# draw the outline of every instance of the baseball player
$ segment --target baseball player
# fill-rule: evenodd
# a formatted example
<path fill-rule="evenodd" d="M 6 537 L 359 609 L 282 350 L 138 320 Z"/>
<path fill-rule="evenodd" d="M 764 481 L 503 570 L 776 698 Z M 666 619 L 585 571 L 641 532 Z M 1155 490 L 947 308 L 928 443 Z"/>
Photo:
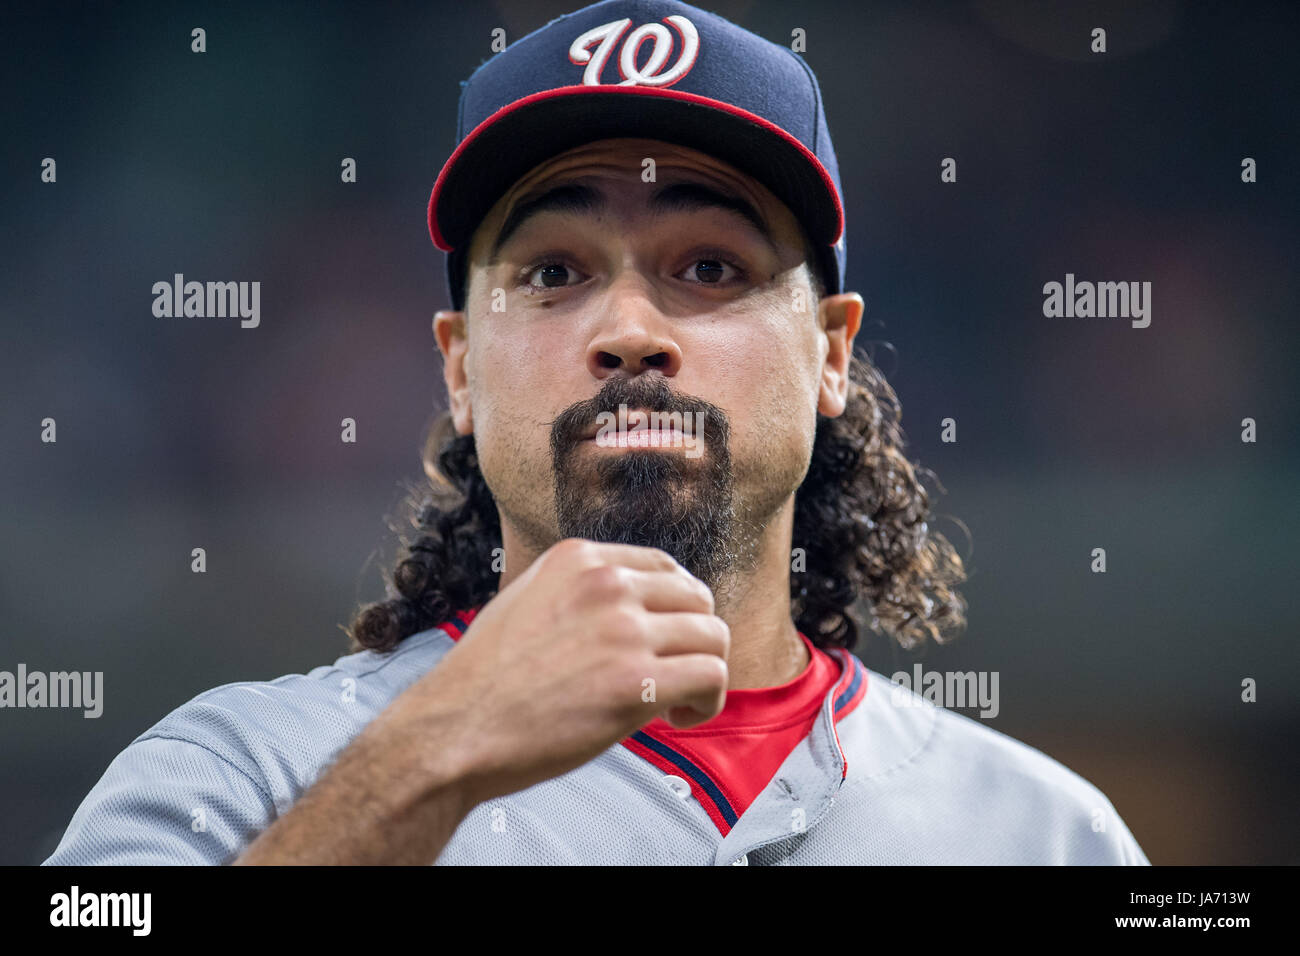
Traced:
<path fill-rule="evenodd" d="M 964 625 L 961 559 L 929 525 L 928 499 L 903 451 L 896 396 L 876 369 L 852 350 L 864 303 L 844 286 L 844 211 L 837 165 L 815 75 L 797 55 L 708 12 L 671 0 L 607 0 L 555 20 L 484 62 L 462 87 L 457 147 L 437 177 L 427 212 L 432 239 L 447 255 L 452 307 L 433 319 L 450 405 L 425 448 L 431 491 L 413 515 L 419 533 L 394 571 L 388 599 L 363 609 L 350 629 L 356 652 L 302 675 L 216 687 L 178 708 L 124 749 L 81 805 L 48 863 L 843 864 L 1146 864 L 1145 854 L 1099 789 L 1040 752 L 885 680 L 850 652 L 864 625 L 906 644 L 946 639 Z"/>

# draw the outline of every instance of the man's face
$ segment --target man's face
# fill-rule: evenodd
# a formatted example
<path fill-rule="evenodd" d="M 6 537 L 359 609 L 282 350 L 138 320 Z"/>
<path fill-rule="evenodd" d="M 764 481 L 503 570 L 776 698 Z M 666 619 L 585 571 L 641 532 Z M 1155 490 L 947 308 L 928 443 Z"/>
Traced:
<path fill-rule="evenodd" d="M 721 161 L 687 148 L 650 140 L 620 139 L 584 145 L 543 164 L 515 183 L 483 220 L 470 243 L 464 324 L 438 341 L 449 359 L 448 383 L 457 430 L 474 432 L 480 468 L 499 506 L 504 526 L 536 553 L 568 535 L 662 547 L 708 584 L 751 564 L 762 533 L 779 514 L 787 518 L 810 459 L 817 412 L 840 413 L 828 391 L 828 334 L 815 302 L 801 229 L 790 210 L 758 182 Z M 661 448 L 617 438 L 612 446 L 590 437 L 622 404 L 628 411 L 680 412 L 687 435 L 659 435 Z"/>

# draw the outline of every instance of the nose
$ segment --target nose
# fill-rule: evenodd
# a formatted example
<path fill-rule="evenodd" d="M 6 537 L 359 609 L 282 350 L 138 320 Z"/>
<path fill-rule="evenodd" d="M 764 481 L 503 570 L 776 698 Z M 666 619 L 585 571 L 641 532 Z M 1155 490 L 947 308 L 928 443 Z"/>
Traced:
<path fill-rule="evenodd" d="M 636 375 L 654 368 L 666 377 L 675 376 L 681 367 L 682 353 L 669 322 L 655 303 L 653 293 L 648 283 L 630 269 L 610 284 L 600 306 L 604 313 L 587 348 L 587 366 L 594 378 L 602 380 L 618 372 L 627 375 Z"/>

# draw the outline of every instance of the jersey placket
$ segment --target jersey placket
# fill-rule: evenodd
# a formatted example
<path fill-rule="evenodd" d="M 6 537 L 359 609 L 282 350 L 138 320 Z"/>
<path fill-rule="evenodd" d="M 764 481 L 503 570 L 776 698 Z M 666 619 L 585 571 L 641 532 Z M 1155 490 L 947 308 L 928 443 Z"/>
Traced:
<path fill-rule="evenodd" d="M 847 664 L 845 677 L 827 694 L 813 728 L 786 759 L 767 786 L 721 841 L 715 855 L 715 865 L 742 865 L 748 863 L 748 854 L 756 849 L 783 841 L 801 839 L 827 815 L 846 776 L 847 763 L 835 728 L 836 721 L 851 709 L 847 701 L 861 699 L 856 689 L 854 697 L 844 698 L 845 691 L 857 668 L 852 661 L 844 661 L 845 654 L 840 660 Z"/>
<path fill-rule="evenodd" d="M 836 649 L 832 652 L 843 667 L 840 679 L 825 697 L 811 730 L 781 764 L 772 779 L 743 814 L 737 814 L 717 780 L 687 756 L 670 745 L 640 730 L 622 742 L 623 747 L 655 766 L 671 780 L 680 781 L 712 821 L 722 839 L 713 857 L 716 865 L 744 864 L 750 850 L 784 840 L 797 838 L 825 817 L 846 775 L 846 760 L 836 732 L 836 723 L 856 706 L 865 691 L 865 670 L 850 653 Z"/>

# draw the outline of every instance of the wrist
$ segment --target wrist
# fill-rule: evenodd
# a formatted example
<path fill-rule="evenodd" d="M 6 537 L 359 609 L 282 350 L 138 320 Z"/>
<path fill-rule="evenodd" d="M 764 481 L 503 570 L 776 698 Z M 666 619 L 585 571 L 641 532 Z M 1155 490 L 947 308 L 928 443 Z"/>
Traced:
<path fill-rule="evenodd" d="M 391 714 L 383 727 L 374 727 L 376 740 L 396 757 L 392 764 L 399 768 L 392 780 L 396 785 L 389 795 L 395 809 L 419 813 L 434 807 L 460 821 L 483 799 L 476 794 L 472 747 L 466 746 L 466 736 L 458 731 L 456 722 L 448 714 L 438 715 L 425 711 L 408 718 L 401 714 Z"/>

